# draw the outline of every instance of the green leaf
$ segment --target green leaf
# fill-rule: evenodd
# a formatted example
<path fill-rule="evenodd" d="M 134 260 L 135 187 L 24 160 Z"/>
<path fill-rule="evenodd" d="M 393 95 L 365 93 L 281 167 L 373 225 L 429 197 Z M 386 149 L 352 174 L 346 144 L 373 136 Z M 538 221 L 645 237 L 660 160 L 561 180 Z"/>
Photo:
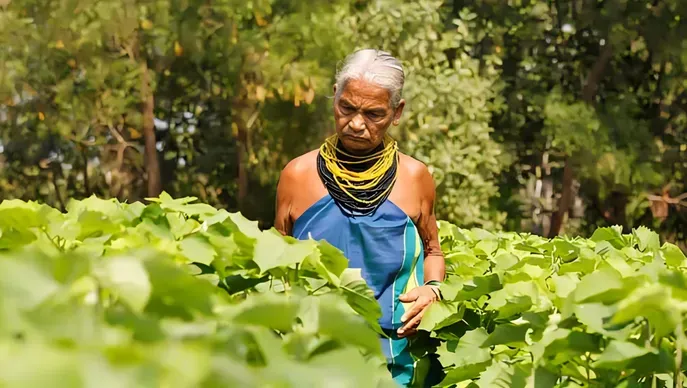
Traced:
<path fill-rule="evenodd" d="M 568 273 L 573 273 L 590 274 L 595 270 L 598 259 L 592 258 L 583 258 L 581 257 L 573 261 L 562 265 L 561 265 L 558 271 L 558 274 L 561 275 Z"/>
<path fill-rule="evenodd" d="M 284 332 L 290 332 L 299 312 L 300 306 L 300 300 L 296 298 L 287 296 L 283 294 L 266 293 L 259 295 L 251 295 L 241 304 L 229 310 L 225 311 L 225 317 L 230 318 L 234 323 L 266 327 Z"/>
<path fill-rule="evenodd" d="M 555 388 L 558 380 L 558 374 L 550 371 L 543 366 L 539 366 L 530 377 L 528 381 L 528 387 L 539 388 Z"/>
<path fill-rule="evenodd" d="M 90 237 L 95 237 L 107 234 L 116 234 L 120 229 L 121 225 L 113 223 L 105 214 L 96 211 L 86 210 L 79 215 L 78 222 L 80 226 L 80 231 L 77 238 L 81 240 Z"/>
<path fill-rule="evenodd" d="M 673 271 L 668 272 L 660 274 L 659 279 L 660 283 L 671 287 L 672 295 L 673 297 L 683 301 L 687 301 L 687 274 L 681 272 Z"/>
<path fill-rule="evenodd" d="M 304 259 L 303 264 L 303 268 L 311 268 L 324 279 L 333 285 L 337 287 L 341 285 L 342 279 L 338 279 L 348 267 L 348 260 L 341 251 L 324 241 L 317 244 L 314 241 L 306 240 L 298 244 L 309 244 L 316 245 L 317 249 L 313 248 L 313 252 Z"/>
<path fill-rule="evenodd" d="M 594 367 L 612 369 L 617 369 L 621 370 L 632 360 L 649 353 L 653 353 L 656 352 L 649 348 L 641 347 L 633 343 L 624 341 L 612 340 L 600 356 L 593 364 Z"/>
<path fill-rule="evenodd" d="M 660 246 L 660 242 L 659 235 L 644 226 L 640 226 L 640 227 L 634 230 L 634 234 L 638 241 L 638 246 L 641 251 L 657 251 Z"/>
<path fill-rule="evenodd" d="M 299 241 L 289 245 L 281 236 L 273 232 L 266 232 L 257 239 L 255 246 L 254 257 L 253 259 L 263 273 L 275 268 L 282 267 L 287 267 L 294 264 L 301 263 L 316 250 L 316 245 L 308 241 Z"/>
<path fill-rule="evenodd" d="M 579 281 L 578 277 L 573 274 L 568 273 L 563 275 L 552 274 L 551 280 L 554 285 L 553 289 L 556 295 L 560 298 L 567 298 L 576 288 Z"/>
<path fill-rule="evenodd" d="M 622 289 L 623 286 L 620 274 L 612 268 L 605 268 L 592 273 L 582 278 L 575 289 L 574 296 L 576 302 L 579 303 L 591 302 L 593 298 L 600 296 L 610 291 Z"/>
<path fill-rule="evenodd" d="M 491 363 L 491 356 L 488 349 L 481 347 L 488 337 L 487 333 L 482 327 L 477 329 L 466 332 L 457 343 L 454 341 L 443 343 L 437 351 L 441 363 L 445 368 L 449 368 L 446 376 L 439 386 L 443 387 L 452 385 L 465 380 L 476 377 Z"/>
<path fill-rule="evenodd" d="M 499 318 L 507 318 L 519 313 L 530 309 L 532 305 L 537 303 L 539 298 L 537 286 L 534 282 L 527 281 L 523 282 L 511 283 L 505 285 L 502 289 L 491 293 L 491 298 L 485 310 L 491 310 L 498 311 Z"/>
<path fill-rule="evenodd" d="M 433 303 L 428 307 L 423 316 L 420 324 L 417 330 L 434 331 L 449 326 L 461 320 L 465 309 L 465 304 L 458 302 L 443 301 Z"/>
<path fill-rule="evenodd" d="M 151 252 L 141 255 L 152 286 L 152 292 L 146 310 L 151 313 L 156 313 L 162 316 L 170 316 L 188 319 L 199 314 L 204 315 L 211 315 L 213 306 L 212 300 L 217 289 L 208 282 L 197 278 L 175 264 L 171 258 L 160 254 Z"/>
<path fill-rule="evenodd" d="M 25 309 L 30 309 L 41 303 L 54 294 L 59 290 L 60 286 L 46 270 L 38 264 L 37 260 L 0 256 L 0 292 L 3 298 L 11 298 L 21 302 L 21 307 Z"/>
<path fill-rule="evenodd" d="M 341 280 L 341 291 L 349 306 L 365 319 L 370 326 L 379 334 L 384 334 L 379 324 L 379 320 L 382 316 L 381 308 L 372 291 L 361 277 L 359 269 L 346 269 L 342 275 Z"/>
<path fill-rule="evenodd" d="M 523 364 L 509 365 L 504 362 L 495 362 L 484 371 L 480 376 L 479 380 L 476 381 L 476 385 L 480 388 L 502 387 L 517 388 L 525 388 L 527 385 L 527 380 L 531 372 L 532 364 Z"/>
<path fill-rule="evenodd" d="M 574 313 L 579 321 L 587 326 L 587 328 L 599 333 L 605 333 L 606 331 L 604 327 L 606 322 L 610 321 L 611 317 L 616 310 L 615 306 L 607 306 L 601 303 L 588 303 L 584 304 L 576 304 L 574 308 Z"/>
<path fill-rule="evenodd" d="M 492 254 L 498 249 L 499 245 L 498 241 L 496 240 L 483 240 L 476 244 L 476 245 L 474 249 L 482 252 L 486 255 L 488 256 Z"/>
<path fill-rule="evenodd" d="M 499 255 L 492 259 L 496 265 L 494 270 L 500 271 L 504 271 L 513 266 L 517 264 L 519 260 L 517 256 L 509 253 L 504 253 Z"/>
<path fill-rule="evenodd" d="M 303 324 L 303 329 L 315 333 L 326 335 L 344 344 L 352 344 L 381 355 L 381 348 L 378 335 L 368 325 L 363 318 L 353 313 L 352 309 L 338 296 L 330 294 L 319 297 L 308 297 L 303 301 L 299 316 Z"/>
<path fill-rule="evenodd" d="M 492 346 L 501 344 L 506 345 L 519 347 L 524 345 L 527 332 L 531 326 L 527 324 L 521 325 L 517 325 L 510 323 L 497 325 L 493 332 L 489 336 L 482 346 Z"/>
<path fill-rule="evenodd" d="M 14 249 L 22 247 L 31 243 L 37 239 L 34 233 L 26 229 L 17 229 L 12 227 L 8 227 L 3 230 L 0 230 L 0 249 Z"/>
<path fill-rule="evenodd" d="M 472 299 L 476 299 L 483 295 L 496 291 L 502 288 L 501 283 L 497 274 L 491 274 L 484 276 L 477 276 L 462 283 L 459 288 L 449 287 L 451 286 L 442 287 L 442 295 L 448 300 L 459 301 Z"/>
<path fill-rule="evenodd" d="M 179 245 L 181 249 L 181 253 L 191 262 L 197 262 L 206 265 L 210 265 L 213 261 L 216 255 L 216 253 L 213 247 L 208 241 L 207 239 L 199 235 L 194 235 L 186 238 L 179 242 Z"/>
<path fill-rule="evenodd" d="M 621 249 L 626 245 L 625 241 L 622 236 L 622 230 L 614 227 L 597 228 L 590 238 L 591 241 L 598 242 L 604 241 L 608 242 L 617 249 Z"/>
<path fill-rule="evenodd" d="M 37 211 L 39 206 L 30 204 L 16 199 L 10 200 L 7 199 L 0 202 L 0 230 L 11 228 L 22 229 L 34 228 L 40 225 L 43 221 Z"/>
<path fill-rule="evenodd" d="M 140 313 L 145 307 L 149 299 L 151 292 L 151 286 L 147 272 L 140 259 L 129 256 L 105 258 L 96 272 L 99 280 L 103 286 L 110 289 L 124 301 L 133 310 Z"/>
<path fill-rule="evenodd" d="M 0 362 L 3 366 L 0 370 L 0 379 L 4 386 L 15 387 L 29 386 L 33 387 L 48 386 L 54 386 L 58 381 L 60 386 L 79 386 L 84 384 L 81 370 L 82 364 L 73 361 L 79 355 L 78 351 L 43 343 L 15 343 L 3 341 L 0 345 Z M 41 373 L 36 373 L 35 366 L 36 359 L 41 361 Z"/>
<path fill-rule="evenodd" d="M 539 363 L 541 359 L 555 356 L 559 356 L 567 358 L 588 352 L 595 352 L 598 348 L 598 338 L 590 334 L 561 328 L 554 328 L 545 330 L 541 339 L 530 347 L 535 363 Z"/>
<path fill-rule="evenodd" d="M 633 275 L 635 271 L 628 263 L 628 259 L 622 255 L 619 251 L 615 250 L 608 254 L 608 256 L 605 261 L 602 261 L 598 268 L 600 269 L 609 266 L 615 270 L 623 277 L 627 277 Z"/>
<path fill-rule="evenodd" d="M 687 267 L 687 258 L 680 248 L 673 244 L 667 242 L 661 247 L 660 251 L 667 265 L 673 267 Z"/>
<path fill-rule="evenodd" d="M 578 247 L 565 240 L 558 239 L 553 241 L 554 249 L 553 254 L 561 258 L 564 262 L 568 262 L 578 257 L 580 250 Z"/>
<path fill-rule="evenodd" d="M 670 290 L 662 284 L 651 284 L 644 287 L 636 289 L 629 296 L 618 303 L 617 310 L 610 322 L 617 324 L 621 324 L 633 321 L 638 317 L 646 317 L 649 321 L 657 336 L 661 337 L 674 331 L 681 318 L 680 312 L 671 296 Z"/>

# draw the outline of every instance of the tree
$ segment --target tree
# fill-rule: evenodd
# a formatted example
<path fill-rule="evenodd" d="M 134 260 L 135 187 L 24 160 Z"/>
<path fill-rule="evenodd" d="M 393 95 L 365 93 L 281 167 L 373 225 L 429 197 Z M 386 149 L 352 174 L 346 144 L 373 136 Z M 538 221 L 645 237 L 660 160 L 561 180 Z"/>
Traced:
<path fill-rule="evenodd" d="M 506 108 L 494 114 L 495 136 L 516 159 L 501 183 L 502 192 L 520 192 L 521 201 L 529 207 L 524 215 L 517 209 L 509 208 L 509 219 L 521 219 L 522 225 L 511 225 L 548 235 L 583 232 L 598 225 L 619 224 L 627 228 L 652 221 L 646 218 L 649 204 L 646 192 L 656 192 L 681 174 L 675 167 L 675 156 L 685 135 L 671 123 L 683 121 L 685 111 L 673 102 L 685 74 L 682 43 L 686 7 L 679 2 L 653 2 L 614 0 L 599 2 L 584 1 L 560 2 L 533 1 L 520 6 L 486 0 L 475 2 L 454 1 L 453 16 L 458 10 L 469 9 L 478 15 L 477 34 L 481 39 L 471 54 L 479 58 L 485 55 L 498 55 L 503 63 L 500 69 Z M 685 191 L 683 180 L 672 185 L 674 196 Z M 679 212 L 672 212 L 674 217 L 685 217 Z"/>

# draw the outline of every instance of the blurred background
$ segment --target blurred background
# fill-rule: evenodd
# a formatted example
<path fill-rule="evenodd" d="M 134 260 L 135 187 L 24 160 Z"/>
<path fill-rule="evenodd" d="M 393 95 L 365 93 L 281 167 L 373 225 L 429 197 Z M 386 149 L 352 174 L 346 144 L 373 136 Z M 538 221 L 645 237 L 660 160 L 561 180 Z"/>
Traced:
<path fill-rule="evenodd" d="M 394 133 L 403 151 L 429 164 L 437 182 L 437 216 L 463 226 L 531 232 L 547 236 L 561 234 L 586 236 L 598 226 L 621 225 L 625 230 L 645 224 L 685 249 L 687 222 L 687 1 L 681 0 L 224 0 L 0 0 L 0 199 L 37 200 L 63 209 L 70 198 L 94 196 L 134 201 L 166 191 L 174 196 L 195 196 L 211 205 L 241 212 L 268 228 L 272 223 L 276 182 L 281 169 L 291 158 L 316 147 L 333 130 L 331 88 L 338 63 L 355 48 L 385 49 L 405 62 L 407 111 Z"/>

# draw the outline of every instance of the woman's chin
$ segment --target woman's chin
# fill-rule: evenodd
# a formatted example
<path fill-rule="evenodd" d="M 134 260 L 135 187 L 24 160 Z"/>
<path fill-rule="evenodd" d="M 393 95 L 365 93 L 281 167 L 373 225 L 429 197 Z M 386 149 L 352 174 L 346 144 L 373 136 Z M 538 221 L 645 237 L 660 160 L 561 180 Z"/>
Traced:
<path fill-rule="evenodd" d="M 375 147 L 372 147 L 369 141 L 361 139 L 357 139 L 348 137 L 350 138 L 345 138 L 341 140 L 343 147 L 347 150 L 351 152 L 363 154 L 371 151 Z"/>

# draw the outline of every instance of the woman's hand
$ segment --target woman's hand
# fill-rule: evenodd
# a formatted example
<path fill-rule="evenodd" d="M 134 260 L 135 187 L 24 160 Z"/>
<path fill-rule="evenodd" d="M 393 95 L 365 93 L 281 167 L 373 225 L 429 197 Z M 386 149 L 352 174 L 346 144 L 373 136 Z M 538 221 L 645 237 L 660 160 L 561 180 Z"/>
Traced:
<path fill-rule="evenodd" d="M 404 303 L 415 302 L 410 309 L 401 317 L 401 321 L 404 323 L 402 327 L 397 330 L 398 337 L 403 338 L 415 334 L 423 316 L 426 310 L 431 304 L 439 299 L 437 294 L 432 287 L 434 286 L 425 285 L 415 288 L 406 294 L 400 295 L 399 300 Z"/>

